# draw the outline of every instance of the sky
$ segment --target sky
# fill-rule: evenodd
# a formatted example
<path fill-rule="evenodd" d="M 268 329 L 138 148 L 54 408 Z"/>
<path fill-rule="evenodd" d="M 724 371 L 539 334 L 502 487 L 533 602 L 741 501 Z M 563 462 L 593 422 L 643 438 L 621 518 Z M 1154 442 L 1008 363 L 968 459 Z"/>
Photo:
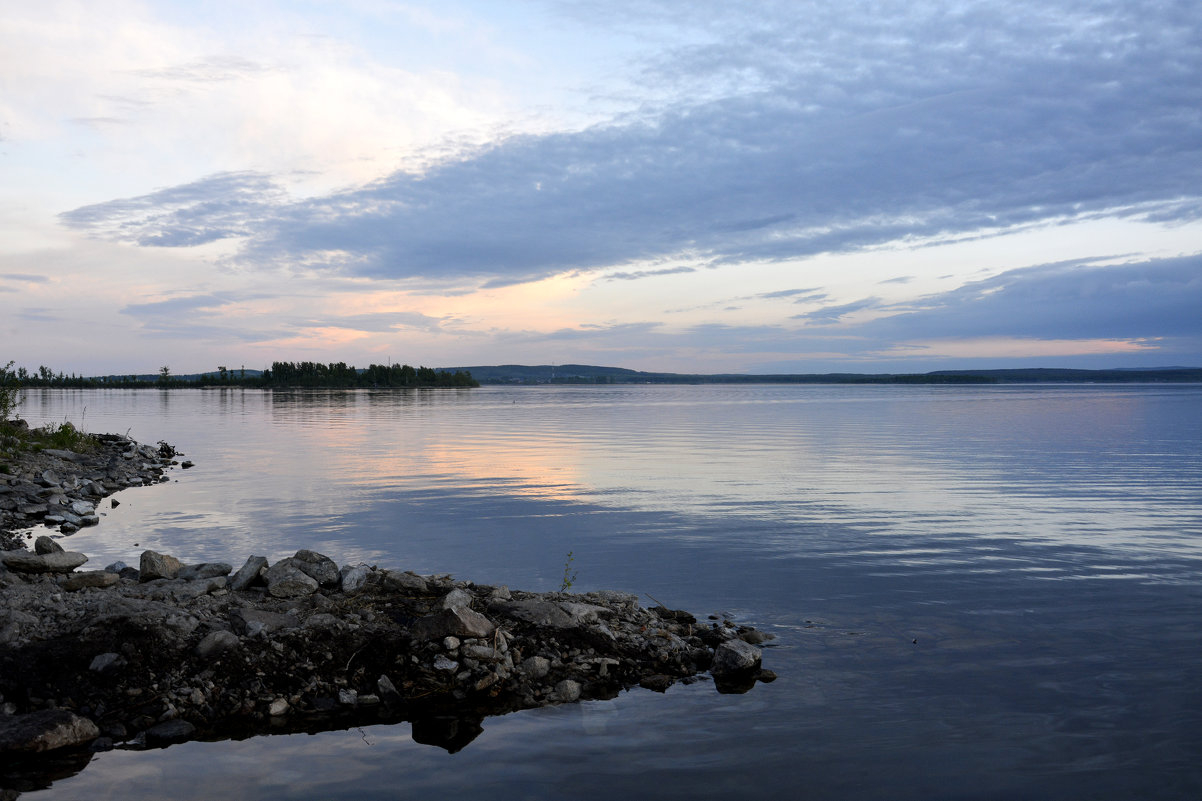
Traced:
<path fill-rule="evenodd" d="M 676 372 L 894 372 L 1030 366 L 1109 368 L 1202 364 L 1202 7 L 1196 0 L 903 0 L 756 0 L 302 1 L 0 0 L 0 360 L 87 375 L 268 366 L 275 360 L 453 366 L 580 363 Z"/>

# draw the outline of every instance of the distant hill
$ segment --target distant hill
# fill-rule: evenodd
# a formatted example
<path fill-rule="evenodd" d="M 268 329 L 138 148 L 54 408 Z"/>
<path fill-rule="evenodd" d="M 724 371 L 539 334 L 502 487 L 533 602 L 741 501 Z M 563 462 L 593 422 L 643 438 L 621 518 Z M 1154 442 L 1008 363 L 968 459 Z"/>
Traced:
<path fill-rule="evenodd" d="M 1202 382 L 1202 368 L 1186 367 L 1091 370 L 1036 368 L 989 370 L 947 370 L 916 374 L 869 374 L 847 373 L 807 374 L 687 374 L 661 372 L 647 372 L 615 367 L 571 364 L 557 365 L 506 365 L 439 368 L 448 371 L 466 370 L 481 384 L 531 385 L 536 384 L 685 384 L 720 383 L 894 384 L 991 383 L 1074 383 Z"/>

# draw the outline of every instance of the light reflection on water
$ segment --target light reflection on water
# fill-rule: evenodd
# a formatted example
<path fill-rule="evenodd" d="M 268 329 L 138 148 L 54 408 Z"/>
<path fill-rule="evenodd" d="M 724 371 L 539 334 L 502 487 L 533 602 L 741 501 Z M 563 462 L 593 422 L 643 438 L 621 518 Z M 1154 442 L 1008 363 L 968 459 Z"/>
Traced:
<path fill-rule="evenodd" d="M 640 691 L 606 704 L 512 715 L 485 722 L 485 734 L 459 755 L 412 744 L 403 726 L 369 730 L 370 746 L 355 732 L 184 746 L 156 754 L 103 754 L 78 778 L 57 783 L 45 797 L 95 796 L 97 787 L 122 787 L 127 797 L 187 796 L 186 765 L 200 757 L 251 788 L 245 798 L 391 797 L 398 785 L 471 797 L 667 797 L 746 793 L 748 778 L 763 797 L 867 798 L 992 797 L 1185 797 L 1202 786 L 1202 686 L 1196 668 L 1202 661 L 1202 386 L 883 387 L 705 387 L 490 388 L 442 392 L 32 392 L 22 410 L 34 422 L 83 419 L 86 428 L 173 442 L 198 464 L 166 486 L 127 491 L 99 528 L 79 533 L 69 543 L 102 564 L 154 547 L 190 560 L 240 560 L 253 551 L 277 558 L 310 546 L 344 562 L 362 560 L 531 589 L 557 588 L 567 551 L 575 553 L 579 589 L 615 588 L 649 594 L 699 613 L 731 612 L 781 635 L 765 659 L 783 678 L 741 697 L 719 696 L 704 684 L 656 695 Z"/>

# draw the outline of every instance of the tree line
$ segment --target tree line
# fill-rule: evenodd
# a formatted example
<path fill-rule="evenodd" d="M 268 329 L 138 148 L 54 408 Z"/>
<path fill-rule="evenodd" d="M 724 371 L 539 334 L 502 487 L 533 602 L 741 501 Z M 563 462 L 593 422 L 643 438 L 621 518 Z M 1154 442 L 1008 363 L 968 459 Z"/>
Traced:
<path fill-rule="evenodd" d="M 14 388 L 187 388 L 225 386 L 252 388 L 278 388 L 301 387 L 326 388 L 373 388 L 478 387 L 478 383 L 467 370 L 448 371 L 407 365 L 371 365 L 363 370 L 342 362 L 324 364 L 316 362 L 277 362 L 268 369 L 261 371 L 220 367 L 217 371 L 183 376 L 172 374 L 169 366 L 160 367 L 156 374 L 113 374 L 102 376 L 83 376 L 54 371 L 42 365 L 35 372 L 9 363 L 0 376 L 4 385 Z"/>
<path fill-rule="evenodd" d="M 479 385 L 468 371 L 459 370 L 452 372 L 425 367 L 415 368 L 409 365 L 384 365 L 372 364 L 361 370 L 343 362 L 324 364 L 316 362 L 273 362 L 272 367 L 261 374 L 261 386 L 281 387 L 474 387 Z"/>

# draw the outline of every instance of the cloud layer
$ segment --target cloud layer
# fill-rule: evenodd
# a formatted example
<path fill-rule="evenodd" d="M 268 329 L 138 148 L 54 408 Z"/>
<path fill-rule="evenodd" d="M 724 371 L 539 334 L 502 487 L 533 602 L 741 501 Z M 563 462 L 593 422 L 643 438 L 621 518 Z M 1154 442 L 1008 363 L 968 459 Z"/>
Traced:
<path fill-rule="evenodd" d="M 422 174 L 399 172 L 361 188 L 290 202 L 271 176 L 252 173 L 222 174 L 148 195 L 83 207 L 62 216 L 74 228 L 144 245 L 183 246 L 237 237 L 243 263 L 296 265 L 356 276 L 509 282 L 689 253 L 709 264 L 794 259 L 916 237 L 934 237 L 1100 214 L 1187 221 L 1202 215 L 1202 82 L 1202 48 L 1194 34 L 1201 15 L 1191 3 L 1160 3 L 1152 10 L 1125 3 L 1059 3 L 869 4 L 859 14 L 846 4 L 768 5 L 715 41 L 676 50 L 643 67 L 659 92 L 739 82 L 732 93 L 705 99 L 680 91 L 638 114 L 581 131 L 513 137 Z"/>

